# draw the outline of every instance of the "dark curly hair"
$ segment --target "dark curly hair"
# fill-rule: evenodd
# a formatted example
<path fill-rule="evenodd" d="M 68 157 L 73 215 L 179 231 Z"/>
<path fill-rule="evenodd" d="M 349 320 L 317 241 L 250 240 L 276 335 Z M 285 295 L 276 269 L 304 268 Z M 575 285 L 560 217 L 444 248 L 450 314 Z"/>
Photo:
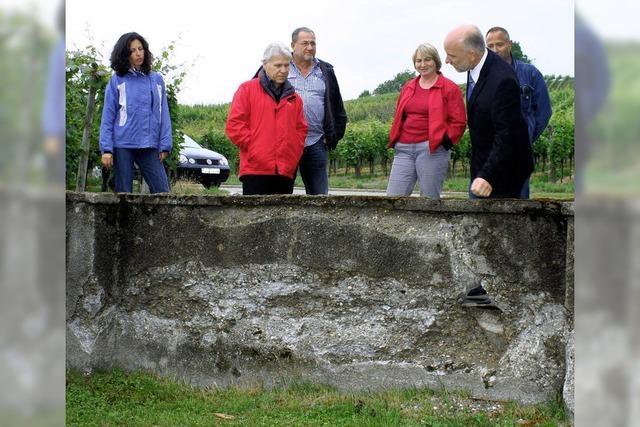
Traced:
<path fill-rule="evenodd" d="M 122 35 L 116 43 L 111 54 L 110 63 L 111 61 L 111 68 L 120 76 L 125 75 L 131 67 L 129 60 L 131 54 L 130 47 L 131 43 L 136 39 L 140 41 L 144 49 L 145 53 L 144 60 L 141 66 L 141 70 L 143 73 L 148 75 L 151 71 L 151 67 L 154 59 L 153 55 L 149 49 L 149 46 L 147 42 L 142 36 L 135 32 L 130 32 Z"/>

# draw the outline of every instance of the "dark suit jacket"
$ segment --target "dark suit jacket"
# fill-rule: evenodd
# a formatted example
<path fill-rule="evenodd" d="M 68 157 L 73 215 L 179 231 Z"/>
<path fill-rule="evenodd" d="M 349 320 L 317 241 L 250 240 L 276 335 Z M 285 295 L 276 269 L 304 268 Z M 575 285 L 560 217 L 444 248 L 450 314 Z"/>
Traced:
<path fill-rule="evenodd" d="M 514 69 L 494 53 L 488 50 L 488 56 L 484 64 L 467 105 L 468 125 L 472 147 L 471 178 L 482 177 L 493 186 L 491 197 L 518 197 L 524 182 L 533 170 L 533 159 L 531 147 L 528 140 L 528 131 L 520 111 L 520 88 Z"/>

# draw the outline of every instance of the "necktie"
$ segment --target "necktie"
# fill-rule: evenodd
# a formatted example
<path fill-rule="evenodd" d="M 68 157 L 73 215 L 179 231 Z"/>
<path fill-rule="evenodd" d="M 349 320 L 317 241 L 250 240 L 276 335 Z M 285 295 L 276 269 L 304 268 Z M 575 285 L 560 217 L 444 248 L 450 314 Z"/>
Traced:
<path fill-rule="evenodd" d="M 472 77 L 470 73 L 469 76 L 467 87 L 467 102 L 470 98 L 475 85 L 475 82 Z"/>

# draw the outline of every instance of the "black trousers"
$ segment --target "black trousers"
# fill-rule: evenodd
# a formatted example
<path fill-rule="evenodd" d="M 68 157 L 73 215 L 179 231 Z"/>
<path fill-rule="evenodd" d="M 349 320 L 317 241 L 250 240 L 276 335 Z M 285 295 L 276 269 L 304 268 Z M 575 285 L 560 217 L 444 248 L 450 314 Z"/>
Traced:
<path fill-rule="evenodd" d="M 294 180 L 284 176 L 278 175 L 245 175 L 240 178 L 243 185 L 243 195 L 258 195 L 281 194 L 293 194 Z"/>

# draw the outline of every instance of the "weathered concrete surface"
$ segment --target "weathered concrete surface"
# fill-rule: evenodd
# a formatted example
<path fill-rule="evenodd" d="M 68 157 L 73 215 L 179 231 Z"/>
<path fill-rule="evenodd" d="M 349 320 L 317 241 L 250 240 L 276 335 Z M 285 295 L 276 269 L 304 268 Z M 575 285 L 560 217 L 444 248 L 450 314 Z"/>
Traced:
<path fill-rule="evenodd" d="M 257 384 L 272 385 L 301 380 L 333 384 L 345 389 L 421 386 L 468 390 L 476 397 L 536 402 L 551 398 L 564 389 L 566 341 L 572 327 L 573 305 L 567 303 L 567 289 L 574 289 L 565 267 L 573 264 L 566 234 L 574 214 L 572 203 L 449 200 L 441 201 L 414 198 L 278 196 L 254 197 L 96 195 L 67 193 L 67 360 L 70 367 L 82 369 L 106 368 L 145 369 L 200 385 Z M 460 307 L 456 295 L 481 280 L 504 312 Z"/>

